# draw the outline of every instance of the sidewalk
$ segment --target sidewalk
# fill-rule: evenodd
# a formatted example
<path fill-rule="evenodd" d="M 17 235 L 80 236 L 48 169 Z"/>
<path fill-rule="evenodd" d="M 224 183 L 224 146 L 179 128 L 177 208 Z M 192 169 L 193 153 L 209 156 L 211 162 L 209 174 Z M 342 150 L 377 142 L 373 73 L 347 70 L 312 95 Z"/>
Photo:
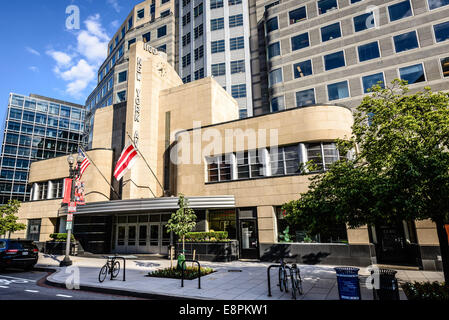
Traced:
<path fill-rule="evenodd" d="M 140 260 L 130 259 L 126 261 L 126 282 L 121 281 L 123 274 L 121 269 L 118 278 L 112 281 L 107 278 L 104 283 L 99 283 L 98 278 L 99 269 L 105 264 L 105 259 L 72 257 L 73 267 L 78 267 L 81 289 L 87 289 L 107 291 L 113 293 L 122 293 L 131 292 L 159 298 L 197 299 L 232 300 L 292 300 L 291 293 L 282 293 L 277 286 L 277 272 L 273 269 L 271 273 L 272 297 L 268 297 L 267 276 L 267 267 L 271 264 L 256 262 L 244 262 L 220 263 L 204 262 L 200 265 L 213 268 L 216 272 L 212 274 L 201 278 L 201 291 L 198 287 L 198 280 L 185 280 L 184 288 L 181 288 L 181 280 L 145 277 L 149 272 L 161 268 L 169 267 L 170 261 L 158 259 L 150 260 Z M 299 296 L 298 300 L 339 300 L 335 271 L 332 266 L 300 266 L 303 281 L 304 295 Z M 57 269 L 55 273 L 48 277 L 48 282 L 57 285 L 64 285 L 74 278 L 73 271 L 58 267 L 63 256 L 40 255 L 37 267 Z M 397 276 L 400 281 L 442 281 L 443 277 L 442 272 L 405 271 L 399 270 Z M 365 281 L 369 273 L 362 267 L 360 273 L 361 294 L 363 300 L 372 300 L 373 296 L 372 291 L 366 288 Z M 401 289 L 401 299 L 407 299 Z"/>

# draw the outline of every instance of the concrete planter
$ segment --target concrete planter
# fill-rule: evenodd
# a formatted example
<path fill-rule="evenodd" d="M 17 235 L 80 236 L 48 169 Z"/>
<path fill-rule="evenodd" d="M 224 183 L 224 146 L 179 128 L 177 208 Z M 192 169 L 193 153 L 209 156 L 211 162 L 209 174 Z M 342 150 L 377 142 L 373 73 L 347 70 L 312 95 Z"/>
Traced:
<path fill-rule="evenodd" d="M 196 252 L 195 259 L 200 261 L 223 262 L 229 262 L 234 261 L 239 259 L 239 245 L 237 240 L 233 240 L 226 242 L 185 242 L 186 258 L 191 260 L 193 255 L 194 249 Z M 182 242 L 176 244 L 176 255 L 182 251 Z"/>

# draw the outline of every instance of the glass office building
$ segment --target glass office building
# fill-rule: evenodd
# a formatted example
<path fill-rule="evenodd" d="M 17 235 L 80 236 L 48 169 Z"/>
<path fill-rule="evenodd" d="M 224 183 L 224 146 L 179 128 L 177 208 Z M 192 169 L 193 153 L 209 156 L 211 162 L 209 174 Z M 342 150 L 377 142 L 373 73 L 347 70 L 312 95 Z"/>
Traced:
<path fill-rule="evenodd" d="M 4 127 L 4 132 L 0 160 L 0 204 L 6 203 L 11 199 L 16 199 L 20 201 L 29 201 L 31 186 L 27 185 L 30 165 L 32 161 L 52 158 L 77 152 L 84 128 L 85 111 L 83 106 L 71 103 L 34 95 L 27 96 L 11 93 L 9 97 L 8 106 Z"/>

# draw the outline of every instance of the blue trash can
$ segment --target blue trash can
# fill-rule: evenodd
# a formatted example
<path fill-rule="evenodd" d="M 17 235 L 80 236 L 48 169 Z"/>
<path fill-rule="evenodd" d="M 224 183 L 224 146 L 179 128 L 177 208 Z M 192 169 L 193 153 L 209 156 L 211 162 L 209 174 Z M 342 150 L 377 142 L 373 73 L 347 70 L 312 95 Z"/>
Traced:
<path fill-rule="evenodd" d="M 340 300 L 361 300 L 361 295 L 359 279 L 358 273 L 360 269 L 356 268 L 348 267 L 340 267 L 338 268 L 334 268 L 336 272 L 337 276 L 337 280 Z"/>

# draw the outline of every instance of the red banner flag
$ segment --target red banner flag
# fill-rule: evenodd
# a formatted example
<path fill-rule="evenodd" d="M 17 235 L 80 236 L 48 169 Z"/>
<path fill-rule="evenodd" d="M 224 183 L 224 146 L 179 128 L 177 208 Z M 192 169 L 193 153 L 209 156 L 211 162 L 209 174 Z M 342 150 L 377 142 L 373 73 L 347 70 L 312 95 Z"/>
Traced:
<path fill-rule="evenodd" d="M 71 200 L 72 182 L 72 180 L 68 178 L 64 179 L 64 194 L 63 203 L 65 203 L 69 204 Z"/>

